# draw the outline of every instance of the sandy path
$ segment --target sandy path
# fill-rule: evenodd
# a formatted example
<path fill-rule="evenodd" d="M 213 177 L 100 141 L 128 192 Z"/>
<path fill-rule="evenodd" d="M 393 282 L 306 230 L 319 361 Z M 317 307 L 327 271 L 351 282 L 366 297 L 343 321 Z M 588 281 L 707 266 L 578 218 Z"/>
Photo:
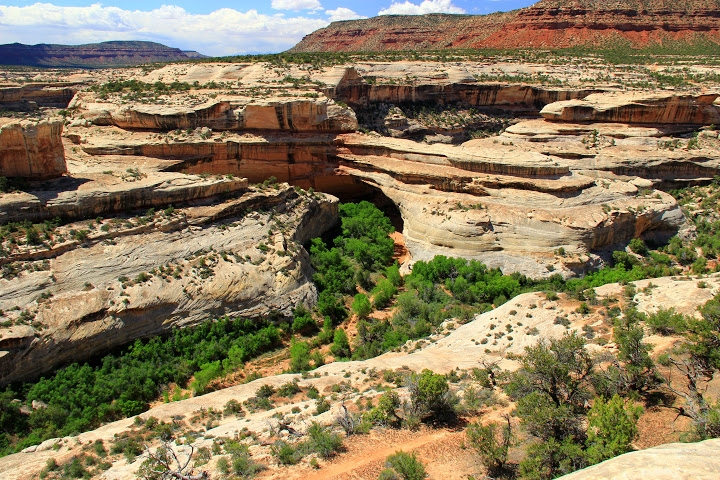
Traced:
<path fill-rule="evenodd" d="M 382 463 L 389 456 L 400 450 L 409 452 L 429 444 L 440 441 L 452 433 L 446 430 L 439 430 L 426 433 L 419 433 L 406 441 L 394 442 L 392 438 L 381 439 L 378 445 L 373 448 L 340 456 L 337 460 L 323 467 L 318 471 L 308 473 L 304 478 L 308 480 L 327 480 L 335 478 L 341 479 L 358 478 L 370 478 L 362 474 L 376 465 L 371 464 Z"/>

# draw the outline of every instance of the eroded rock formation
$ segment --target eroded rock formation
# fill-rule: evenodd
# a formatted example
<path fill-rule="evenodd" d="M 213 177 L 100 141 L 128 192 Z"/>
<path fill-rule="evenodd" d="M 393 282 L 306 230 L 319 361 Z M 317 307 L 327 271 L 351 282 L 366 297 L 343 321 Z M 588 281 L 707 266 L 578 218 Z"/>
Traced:
<path fill-rule="evenodd" d="M 588 45 L 615 45 L 619 42 L 634 46 L 644 46 L 651 43 L 663 43 L 669 40 L 693 42 L 706 41 L 717 43 L 720 39 L 720 27 L 717 20 L 720 16 L 720 4 L 713 0 L 695 0 L 681 3 L 665 1 L 639 0 L 628 2 L 604 2 L 593 0 L 542 0 L 529 7 L 509 12 L 486 15 L 445 15 L 441 14 L 380 16 L 366 19 L 335 22 L 304 37 L 291 51 L 304 52 L 334 51 L 343 52 L 433 50 L 467 48 L 529 48 L 536 47 L 561 48 Z"/>
<path fill-rule="evenodd" d="M 9 262 L 30 258 L 45 258 L 42 268 L 10 279 L 0 279 L 0 309 L 7 312 L 16 307 L 33 314 L 31 325 L 17 325 L 0 329 L 0 383 L 5 384 L 41 374 L 60 364 L 88 357 L 139 338 L 168 332 L 171 328 L 193 325 L 221 315 L 259 317 L 275 312 L 288 317 L 298 304 L 313 305 L 317 294 L 311 279 L 312 271 L 303 244 L 332 226 L 337 221 L 337 200 L 323 195 L 299 193 L 290 186 L 276 188 L 252 189 L 236 198 L 211 205 L 188 207 L 123 227 L 130 219 L 107 220 L 107 228 L 92 231 L 83 241 L 72 241 L 47 249 L 40 247 L 27 253 L 19 252 L 2 260 Z M 278 228 L 271 235 L 267 229 Z"/>
<path fill-rule="evenodd" d="M 192 107 L 155 105 L 130 105 L 120 106 L 112 104 L 94 102 L 93 96 L 85 94 L 77 97 L 70 103 L 69 108 L 75 108 L 82 117 L 97 125 L 113 125 L 124 128 L 171 130 L 178 129 L 192 129 L 200 127 L 229 131 L 238 130 L 281 130 L 293 132 L 334 132 L 353 131 L 357 129 L 357 121 L 352 110 L 338 105 L 325 98 L 316 100 L 296 98 L 292 99 L 273 99 L 257 100 L 245 98 L 211 102 Z"/>
<path fill-rule="evenodd" d="M 64 149 L 61 136 L 63 129 L 63 122 L 57 119 L 53 120 L 31 121 L 27 120 L 17 121 L 9 121 L 0 119 L 0 176 L 11 177 L 24 177 L 32 179 L 46 179 L 60 176 L 67 172 Z"/>
<path fill-rule="evenodd" d="M 560 101 L 547 105 L 540 111 L 540 115 L 547 120 L 573 123 L 592 122 L 600 122 L 634 124 L 668 124 L 691 125 L 708 125 L 720 123 L 720 107 L 714 103 L 719 94 L 693 95 L 689 94 L 633 92 L 634 93 L 613 93 L 591 94 L 579 100 Z"/>
<path fill-rule="evenodd" d="M 62 82 L 60 83 L 34 83 L 18 86 L 0 87 L 0 107 L 10 110 L 31 110 L 41 107 L 51 107 L 66 108 L 74 96 L 77 92 L 79 85 L 73 82 Z"/>

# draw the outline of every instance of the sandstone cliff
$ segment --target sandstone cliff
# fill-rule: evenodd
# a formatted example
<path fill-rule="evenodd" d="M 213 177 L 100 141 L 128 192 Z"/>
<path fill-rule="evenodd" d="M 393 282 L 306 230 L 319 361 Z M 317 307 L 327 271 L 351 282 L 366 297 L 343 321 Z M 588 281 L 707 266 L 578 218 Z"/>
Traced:
<path fill-rule="evenodd" d="M 80 94 L 74 98 L 68 107 L 75 109 L 80 116 L 97 125 L 113 125 L 123 128 L 158 129 L 162 130 L 193 129 L 200 127 L 229 131 L 240 130 L 282 130 L 292 132 L 341 132 L 357 130 L 357 121 L 352 110 L 340 106 L 326 99 L 308 99 L 298 98 L 286 99 L 274 98 L 259 100 L 244 98 L 233 98 L 223 101 L 213 101 L 192 107 L 135 104 L 125 105 L 97 102 L 93 94 Z"/>
<path fill-rule="evenodd" d="M 35 83 L 9 87 L 0 87 L 0 107 L 10 110 L 31 110 L 40 107 L 47 107 L 66 108 L 79 88 L 78 83 L 68 82 L 60 83 Z"/>
<path fill-rule="evenodd" d="M 61 136 L 63 129 L 63 124 L 61 120 L 24 121 L 9 121 L 0 119 L 0 176 L 11 177 L 24 177 L 32 179 L 46 179 L 60 176 L 67 172 L 64 149 Z"/>
<path fill-rule="evenodd" d="M 0 329 L 0 383 L 5 384 L 39 375 L 63 363 L 89 357 L 138 338 L 164 333 L 175 327 L 189 326 L 224 315 L 258 317 L 274 311 L 289 317 L 296 304 L 314 304 L 316 297 L 308 255 L 302 245 L 332 226 L 337 221 L 337 200 L 323 195 L 300 194 L 288 186 L 277 189 L 251 190 L 235 199 L 211 205 L 177 209 L 170 215 L 159 215 L 137 227 L 111 228 L 90 234 L 86 240 L 59 246 L 34 258 L 46 258 L 45 268 L 21 273 L 14 279 L 0 279 L 0 308 L 7 312 L 17 306 L 17 315 L 27 310 L 33 318 L 31 324 L 23 324 L 11 313 L 6 314 L 15 325 Z M 106 220 L 108 227 L 129 220 Z M 23 258 L 22 252 L 4 260 L 15 261 Z M 272 235 L 267 230 L 282 224 Z"/>
<path fill-rule="evenodd" d="M 574 123 L 583 122 L 614 122 L 630 124 L 670 124 L 693 125 L 708 125 L 720 123 L 720 108 L 714 103 L 719 94 L 694 95 L 686 94 L 633 92 L 635 93 L 606 93 L 589 95 L 581 100 L 560 101 L 545 106 L 539 114 L 548 120 Z"/>
<path fill-rule="evenodd" d="M 468 48 L 560 48 L 589 45 L 610 46 L 626 43 L 635 47 L 670 41 L 707 42 L 720 43 L 720 4 L 713 0 L 696 0 L 681 3 L 646 0 L 627 2 L 573 1 L 542 0 L 530 7 L 503 13 L 482 16 L 429 14 L 420 16 L 380 16 L 367 19 L 336 22 L 305 37 L 291 51 L 303 52 L 336 51 L 354 52 L 396 50 L 430 50 Z"/>

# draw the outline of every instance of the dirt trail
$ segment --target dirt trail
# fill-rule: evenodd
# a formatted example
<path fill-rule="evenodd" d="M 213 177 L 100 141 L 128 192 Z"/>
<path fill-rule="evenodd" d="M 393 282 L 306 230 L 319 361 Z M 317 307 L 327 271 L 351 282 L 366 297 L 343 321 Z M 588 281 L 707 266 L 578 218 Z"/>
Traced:
<path fill-rule="evenodd" d="M 401 265 L 410 260 L 410 256 L 409 252 L 406 247 L 403 236 L 401 232 L 396 231 L 390 234 L 390 238 L 391 237 L 395 243 L 394 250 L 393 259 L 398 261 L 398 264 Z"/>
<path fill-rule="evenodd" d="M 444 430 L 415 435 L 409 441 L 401 442 L 393 442 L 386 438 L 381 440 L 376 447 L 359 452 L 352 452 L 352 455 L 344 455 L 334 462 L 322 467 L 319 471 L 311 472 L 304 476 L 304 480 L 327 480 L 335 478 L 368 478 L 360 472 L 375 463 L 382 462 L 389 456 L 400 450 L 408 452 L 443 439 L 454 432 Z M 358 473 L 358 476 L 351 474 Z"/>

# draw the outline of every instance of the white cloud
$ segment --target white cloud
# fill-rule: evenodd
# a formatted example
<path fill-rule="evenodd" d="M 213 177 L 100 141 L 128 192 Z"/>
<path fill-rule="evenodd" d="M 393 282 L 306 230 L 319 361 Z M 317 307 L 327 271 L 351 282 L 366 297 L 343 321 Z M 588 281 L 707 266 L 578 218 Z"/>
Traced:
<path fill-rule="evenodd" d="M 328 17 L 331 22 L 338 21 L 355 19 L 366 18 L 365 16 L 359 15 L 352 10 L 344 7 L 340 7 L 334 10 L 326 10 L 325 13 Z"/>
<path fill-rule="evenodd" d="M 166 5 L 150 11 L 126 10 L 116 7 L 97 4 L 85 7 L 66 7 L 43 3 L 20 7 L 0 6 L 0 44 L 17 42 L 29 44 L 46 43 L 77 44 L 116 40 L 138 40 L 153 41 L 186 50 L 196 50 L 203 54 L 216 56 L 242 53 L 279 52 L 292 47 L 305 35 L 328 24 L 326 20 L 299 16 L 288 18 L 281 14 L 275 15 L 260 14 L 255 9 L 242 12 L 227 7 L 207 14 L 192 14 L 177 6 Z"/>
<path fill-rule="evenodd" d="M 418 15 L 432 13 L 444 13 L 459 14 L 466 13 L 465 10 L 452 4 L 452 0 L 425 0 L 419 5 L 413 4 L 407 0 L 403 3 L 392 3 L 390 7 L 379 11 L 378 15 Z"/>
<path fill-rule="evenodd" d="M 321 3 L 317 0 L 272 0 L 271 5 L 273 9 L 280 10 L 291 10 L 295 11 L 306 10 L 317 10 L 322 9 Z"/>

